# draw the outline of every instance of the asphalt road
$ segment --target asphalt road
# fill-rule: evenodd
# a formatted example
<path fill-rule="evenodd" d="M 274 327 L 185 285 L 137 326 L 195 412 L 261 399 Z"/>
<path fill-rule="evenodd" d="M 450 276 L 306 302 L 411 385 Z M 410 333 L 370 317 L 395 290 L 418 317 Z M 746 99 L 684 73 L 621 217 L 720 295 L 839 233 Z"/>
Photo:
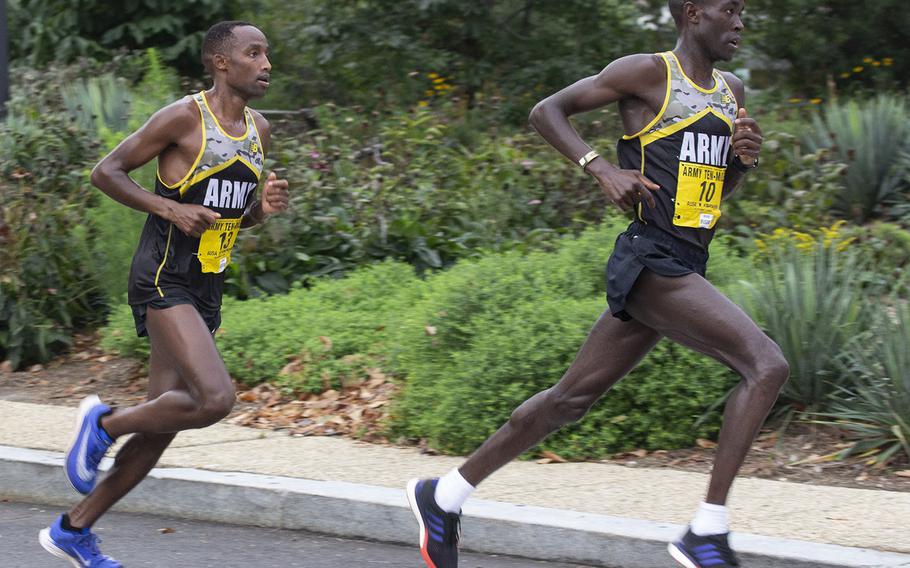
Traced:
<path fill-rule="evenodd" d="M 188 521 L 148 515 L 113 513 L 103 517 L 94 530 L 103 540 L 101 550 L 130 568 L 150 567 L 161 568 L 194 567 L 230 568 L 254 566 L 258 568 L 324 568 L 379 567 L 425 568 L 417 548 L 345 539 L 303 532 Z M 7 502 L 0 502 L 0 565 L 4 568 L 65 568 L 68 563 L 45 552 L 38 542 L 38 531 L 48 525 L 61 511 L 50 507 Z M 584 568 L 578 565 L 538 562 L 522 559 L 463 553 L 459 563 L 462 568 Z"/>

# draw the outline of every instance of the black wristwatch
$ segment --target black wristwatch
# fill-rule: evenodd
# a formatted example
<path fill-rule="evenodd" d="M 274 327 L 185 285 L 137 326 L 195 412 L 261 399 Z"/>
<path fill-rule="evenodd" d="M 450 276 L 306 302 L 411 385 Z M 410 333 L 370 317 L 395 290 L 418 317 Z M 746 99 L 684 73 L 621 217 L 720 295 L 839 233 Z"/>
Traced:
<path fill-rule="evenodd" d="M 752 165 L 747 165 L 742 162 L 738 155 L 734 155 L 731 164 L 733 168 L 743 174 L 747 173 L 751 170 L 757 168 L 759 164 L 759 158 L 756 157 Z"/>

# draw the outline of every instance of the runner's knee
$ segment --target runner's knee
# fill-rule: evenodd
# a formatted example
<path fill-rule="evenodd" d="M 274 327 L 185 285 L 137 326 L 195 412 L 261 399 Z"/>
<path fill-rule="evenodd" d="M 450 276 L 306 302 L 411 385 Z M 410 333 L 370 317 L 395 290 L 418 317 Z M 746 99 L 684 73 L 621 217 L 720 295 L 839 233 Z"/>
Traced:
<path fill-rule="evenodd" d="M 772 343 L 765 351 L 762 357 L 756 362 L 755 369 L 752 374 L 754 379 L 762 387 L 777 393 L 782 388 L 789 378 L 790 370 L 789 365 L 780 348 L 776 344 Z"/>
<path fill-rule="evenodd" d="M 573 394 L 572 392 L 552 388 L 548 393 L 548 399 L 547 406 L 549 411 L 555 422 L 561 425 L 577 422 L 585 416 L 592 405 L 596 402 L 596 398 L 586 395 Z"/>
<path fill-rule="evenodd" d="M 231 411 L 235 402 L 235 392 L 232 385 L 228 388 L 220 389 L 206 394 L 203 399 L 197 411 L 202 421 L 206 424 L 212 424 L 219 421 L 227 416 Z"/>

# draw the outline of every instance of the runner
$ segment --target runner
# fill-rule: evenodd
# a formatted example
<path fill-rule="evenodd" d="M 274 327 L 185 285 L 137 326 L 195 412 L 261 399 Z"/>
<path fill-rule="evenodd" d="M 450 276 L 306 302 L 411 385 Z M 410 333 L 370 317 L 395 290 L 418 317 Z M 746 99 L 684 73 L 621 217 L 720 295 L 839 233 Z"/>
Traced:
<path fill-rule="evenodd" d="M 757 164 L 762 140 L 760 126 L 746 113 L 744 84 L 732 74 L 714 69 L 716 61 L 729 61 L 740 46 L 744 0 L 668 1 L 679 32 L 674 51 L 626 56 L 613 62 L 597 75 L 585 78 L 540 102 L 531 113 L 531 123 L 548 143 L 595 178 L 610 200 L 623 211 L 634 210 L 635 220 L 619 237 L 607 265 L 608 309 L 595 324 L 572 365 L 556 385 L 531 397 L 461 466 L 440 479 L 411 480 L 406 492 L 419 525 L 421 553 L 429 568 L 457 567 L 457 546 L 461 506 L 479 482 L 562 426 L 580 419 L 597 400 L 632 369 L 663 336 L 711 356 L 738 372 L 743 379 L 728 398 L 715 461 L 706 497 L 685 534 L 668 548 L 674 559 L 687 568 L 739 566 L 728 542 L 727 497 L 735 476 L 790 371 L 779 347 L 739 308 L 704 279 L 709 246 L 721 211 L 721 199 L 729 197 Z M 570 124 L 568 116 L 596 109 L 617 102 L 626 134 L 618 145 L 618 168 L 587 145 Z"/>
<path fill-rule="evenodd" d="M 270 69 L 267 40 L 261 31 L 247 22 L 231 21 L 216 24 L 205 34 L 201 58 L 214 83 L 213 89 L 184 98 L 161 109 L 102 160 L 92 172 L 92 183 L 117 202 L 149 214 L 130 268 L 128 296 L 139 336 L 149 336 L 150 348 L 148 402 L 129 408 L 112 409 L 92 395 L 80 404 L 75 436 L 66 456 L 65 475 L 76 490 L 88 496 L 39 534 L 43 548 L 79 567 L 114 568 L 122 565 L 99 551 L 97 538 L 89 528 L 147 475 L 179 431 L 209 426 L 227 416 L 235 402 L 235 390 L 212 337 L 220 323 L 220 309 L 226 268 L 239 230 L 255 225 L 288 207 L 288 184 L 271 173 L 263 185 L 260 200 L 255 197 L 270 139 L 270 125 L 260 114 L 246 107 L 248 100 L 264 96 L 269 86 Z M 154 194 L 132 182 L 129 173 L 157 157 L 158 173 Z M 96 486 L 99 461 L 118 437 L 133 434 L 120 450 L 107 476 Z"/>

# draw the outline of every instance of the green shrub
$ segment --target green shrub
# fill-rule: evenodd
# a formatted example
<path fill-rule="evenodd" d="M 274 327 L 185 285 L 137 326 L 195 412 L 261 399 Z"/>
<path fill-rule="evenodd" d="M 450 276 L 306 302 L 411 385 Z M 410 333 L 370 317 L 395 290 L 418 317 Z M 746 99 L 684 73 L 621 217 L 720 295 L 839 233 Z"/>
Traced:
<path fill-rule="evenodd" d="M 105 315 L 103 295 L 100 290 L 97 261 L 90 252 L 90 235 L 84 220 L 84 207 L 92 202 L 92 194 L 86 195 L 88 157 L 97 150 L 97 143 L 85 133 L 75 128 L 61 114 L 45 113 L 35 107 L 27 93 L 17 91 L 10 105 L 10 115 L 5 123 L 0 124 L 0 273 L 0 359 L 9 359 L 15 369 L 32 362 L 44 362 L 69 343 L 71 331 L 98 323 Z"/>
<path fill-rule="evenodd" d="M 322 278 L 310 289 L 295 288 L 289 294 L 242 302 L 227 297 L 224 302 L 222 326 L 215 337 L 229 372 L 235 379 L 250 384 L 272 381 L 296 392 L 320 392 L 328 388 L 336 388 L 365 376 L 369 368 L 390 370 L 389 355 L 393 350 L 388 341 L 389 332 L 397 328 L 399 315 L 420 284 L 410 265 L 389 262 L 355 271 L 343 279 Z M 103 333 L 102 346 L 126 355 L 148 355 L 147 340 L 136 337 L 129 307 L 122 307 L 115 311 Z"/>
<path fill-rule="evenodd" d="M 239 298 L 288 290 L 292 284 L 325 274 L 334 274 L 387 258 L 406 261 L 421 270 L 445 267 L 462 258 L 479 257 L 484 251 L 539 247 L 556 235 L 576 231 L 604 216 L 607 202 L 596 185 L 534 135 L 489 130 L 468 145 L 461 142 L 463 132 L 453 124 L 459 122 L 454 109 L 401 111 L 384 116 L 374 113 L 369 121 L 359 111 L 326 105 L 315 110 L 321 129 L 298 139 L 276 141 L 274 155 L 291 184 L 292 207 L 287 214 L 274 217 L 264 228 L 242 234 L 237 243 L 238 255 L 229 275 L 228 290 Z M 603 141 L 603 151 L 607 153 L 614 142 Z"/>
<path fill-rule="evenodd" d="M 892 95 L 881 95 L 873 99 L 861 102 L 830 103 L 822 114 L 815 117 L 812 128 L 806 135 L 806 142 L 811 150 L 830 149 L 839 161 L 848 165 L 843 182 L 843 192 L 838 197 L 836 204 L 842 215 L 856 222 L 862 222 L 885 213 L 884 206 L 904 198 L 907 190 L 906 172 L 900 159 L 910 146 L 910 115 L 904 98 Z"/>
<path fill-rule="evenodd" d="M 901 451 L 906 459 L 910 459 L 910 348 L 910 307 L 899 303 L 896 308 L 881 312 L 874 332 L 853 343 L 843 357 L 852 372 L 852 380 L 844 389 L 842 397 L 834 401 L 830 412 L 824 416 L 832 423 L 846 430 L 855 443 L 840 454 L 842 458 L 851 455 L 867 455 L 874 463 L 885 465 Z"/>
<path fill-rule="evenodd" d="M 463 453 L 472 450 L 507 419 L 512 410 L 529 396 L 554 384 L 567 368 L 596 318 L 605 307 L 603 269 L 617 232 L 623 228 L 618 222 L 584 232 L 579 239 L 564 238 L 556 252 L 521 255 L 512 251 L 460 263 L 449 270 L 429 277 L 423 298 L 406 313 L 397 343 L 402 347 L 395 364 L 407 381 L 396 411 L 394 428 L 404 436 L 427 437 L 433 446 L 447 452 Z M 713 412 L 699 427 L 694 426 L 707 408 L 731 386 L 734 375 L 719 364 L 673 344 L 661 344 L 633 373 L 602 400 L 580 424 L 564 429 L 543 443 L 543 447 L 570 458 L 601 457 L 604 453 L 637 447 L 656 448 L 682 447 L 714 432 L 720 420 Z M 726 247 L 721 243 L 714 251 L 721 276 L 729 278 L 735 262 L 725 263 Z"/>
<path fill-rule="evenodd" d="M 832 208 L 838 195 L 842 190 L 842 179 L 846 166 L 833 159 L 831 150 L 822 149 L 807 154 L 796 136 L 783 132 L 772 132 L 767 133 L 762 149 L 760 169 L 748 176 L 733 198 L 724 203 L 724 215 L 721 219 L 722 227 L 752 240 L 757 234 L 769 232 L 778 227 L 808 227 L 824 225 L 830 222 Z"/>

